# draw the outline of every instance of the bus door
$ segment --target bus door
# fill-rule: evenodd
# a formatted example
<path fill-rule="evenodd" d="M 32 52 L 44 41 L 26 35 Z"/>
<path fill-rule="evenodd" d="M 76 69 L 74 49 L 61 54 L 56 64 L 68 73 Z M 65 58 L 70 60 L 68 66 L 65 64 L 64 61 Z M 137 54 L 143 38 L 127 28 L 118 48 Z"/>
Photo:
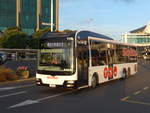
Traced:
<path fill-rule="evenodd" d="M 115 54 L 115 50 L 113 49 L 108 49 L 107 54 L 108 58 L 107 56 L 108 60 L 108 71 L 109 75 L 108 73 L 108 79 L 111 79 L 109 80 L 113 79 L 113 74 L 114 62 L 115 64 L 114 60 Z"/>
<path fill-rule="evenodd" d="M 77 60 L 78 58 L 78 64 L 77 62 L 78 68 L 78 81 L 82 83 L 88 83 L 88 74 L 89 60 L 89 51 L 87 46 L 83 47 L 84 46 L 79 46 L 77 51 L 79 52 L 77 52 L 78 54 L 77 58 L 78 56 Z"/>

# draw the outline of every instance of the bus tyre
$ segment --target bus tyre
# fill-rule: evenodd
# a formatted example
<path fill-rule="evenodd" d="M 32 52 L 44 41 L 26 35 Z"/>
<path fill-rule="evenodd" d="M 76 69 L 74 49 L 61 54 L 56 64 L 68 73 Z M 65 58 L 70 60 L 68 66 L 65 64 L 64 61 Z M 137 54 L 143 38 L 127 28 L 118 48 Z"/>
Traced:
<path fill-rule="evenodd" d="M 124 67 L 123 72 L 123 79 L 126 79 L 127 77 L 127 71 Z"/>
<path fill-rule="evenodd" d="M 78 88 L 78 84 L 77 81 L 76 81 L 73 88 L 76 89 Z"/>
<path fill-rule="evenodd" d="M 128 68 L 127 75 L 128 78 L 131 74 L 131 70 L 132 69 Z"/>
<path fill-rule="evenodd" d="M 96 88 L 97 84 L 97 81 L 96 76 L 93 76 L 91 82 L 91 88 Z"/>

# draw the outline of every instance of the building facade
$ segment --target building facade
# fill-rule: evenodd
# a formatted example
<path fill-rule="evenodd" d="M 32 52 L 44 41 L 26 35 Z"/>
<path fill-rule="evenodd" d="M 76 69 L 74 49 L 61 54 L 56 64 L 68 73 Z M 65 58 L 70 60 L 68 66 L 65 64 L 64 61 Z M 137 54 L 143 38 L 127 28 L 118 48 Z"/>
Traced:
<path fill-rule="evenodd" d="M 59 0 L 0 0 L 0 30 L 2 31 L 10 27 L 20 27 L 22 30 L 23 31 L 29 34 L 31 34 L 35 31 L 44 28 L 49 27 L 51 31 L 57 31 L 59 26 L 58 19 L 59 18 L 58 16 L 59 10 L 58 12 L 59 6 Z"/>
<path fill-rule="evenodd" d="M 143 27 L 137 29 L 123 34 L 122 37 L 123 42 L 127 43 L 138 44 L 150 44 L 150 21 L 148 24 Z"/>

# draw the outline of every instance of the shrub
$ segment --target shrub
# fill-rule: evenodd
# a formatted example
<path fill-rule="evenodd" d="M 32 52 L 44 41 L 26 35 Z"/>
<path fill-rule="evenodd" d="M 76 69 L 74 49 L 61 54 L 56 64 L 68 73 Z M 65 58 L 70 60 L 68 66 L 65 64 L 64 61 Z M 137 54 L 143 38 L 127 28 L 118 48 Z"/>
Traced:
<path fill-rule="evenodd" d="M 0 81 L 3 82 L 1 81 L 12 80 L 16 80 L 17 78 L 17 76 L 14 72 L 14 71 L 8 68 L 2 67 L 0 67 Z"/>
<path fill-rule="evenodd" d="M 2 75 L 0 72 L 0 82 L 3 82 L 7 80 L 5 76 L 6 75 Z"/>

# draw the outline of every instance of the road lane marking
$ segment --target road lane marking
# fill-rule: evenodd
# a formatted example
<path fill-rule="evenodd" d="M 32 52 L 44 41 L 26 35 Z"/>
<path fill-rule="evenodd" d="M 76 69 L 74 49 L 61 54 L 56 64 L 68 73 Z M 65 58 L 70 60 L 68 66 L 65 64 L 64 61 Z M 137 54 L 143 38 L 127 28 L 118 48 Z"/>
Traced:
<path fill-rule="evenodd" d="M 66 92 L 65 92 L 58 94 L 46 97 L 35 100 L 26 100 L 17 104 L 11 106 L 6 109 L 18 108 L 16 107 L 21 107 L 34 104 L 40 103 L 40 102 L 45 100 L 54 98 L 65 95 L 71 93 L 73 93 L 74 92 L 88 87 L 88 85 L 84 85 L 86 86 L 80 87 L 77 89 Z"/>
<path fill-rule="evenodd" d="M 73 92 L 89 87 L 87 85 L 86 86 L 80 87 L 77 89 L 66 92 L 65 92 L 58 94 L 46 97 L 34 100 L 26 100 L 17 104 L 11 106 L 6 109 L 18 108 L 16 107 L 21 107 L 25 106 L 39 103 L 45 100 L 54 98 L 65 95 L 70 93 L 74 93 Z"/>
<path fill-rule="evenodd" d="M 131 97 L 128 96 L 123 98 L 122 97 L 121 101 L 125 101 L 129 99 Z"/>
<path fill-rule="evenodd" d="M 35 84 L 30 84 L 26 85 L 19 86 L 16 88 L 23 88 L 33 86 L 35 86 Z"/>
<path fill-rule="evenodd" d="M 81 89 L 88 88 L 90 86 L 87 85 L 85 85 L 77 88 L 80 90 Z"/>
<path fill-rule="evenodd" d="M 15 89 L 17 87 L 3 87 L 5 88 L 0 88 L 0 91 L 3 91 Z"/>
<path fill-rule="evenodd" d="M 137 95 L 141 93 L 141 91 L 138 91 L 133 94 L 136 95 Z"/>
<path fill-rule="evenodd" d="M 65 95 L 71 93 L 75 92 L 76 91 L 78 90 L 73 90 L 71 91 L 65 92 L 58 94 L 46 97 L 40 99 L 34 100 L 26 100 L 17 104 L 11 106 L 6 109 L 18 108 L 16 107 L 21 107 L 25 106 L 39 103 L 45 100 L 54 98 Z"/>
<path fill-rule="evenodd" d="M 145 88 L 142 89 L 145 90 L 149 89 L 149 87 L 145 87 Z"/>
<path fill-rule="evenodd" d="M 16 89 L 29 87 L 32 86 L 36 85 L 34 84 L 27 84 L 29 85 L 24 85 L 13 87 L 6 87 L 0 88 L 0 91 L 4 91 Z"/>
<path fill-rule="evenodd" d="M 34 104 L 39 103 L 38 101 L 31 100 L 27 100 L 25 101 L 24 101 L 15 105 L 9 107 L 6 109 L 10 109 L 20 107 Z"/>
<path fill-rule="evenodd" d="M 1 95 L 0 98 L 5 98 L 6 97 L 13 96 L 26 93 L 26 91 L 20 91 L 22 92 L 13 93 L 6 95 Z"/>
<path fill-rule="evenodd" d="M 39 101 L 43 101 L 49 99 L 50 99 L 64 95 L 75 92 L 76 91 L 78 90 L 73 90 L 71 91 L 65 92 L 58 94 L 46 97 L 39 99 L 36 100 Z"/>
<path fill-rule="evenodd" d="M 150 106 L 150 103 L 143 102 L 131 100 L 125 100 L 124 102 L 132 103 L 135 104 L 139 104 L 143 105 Z"/>

